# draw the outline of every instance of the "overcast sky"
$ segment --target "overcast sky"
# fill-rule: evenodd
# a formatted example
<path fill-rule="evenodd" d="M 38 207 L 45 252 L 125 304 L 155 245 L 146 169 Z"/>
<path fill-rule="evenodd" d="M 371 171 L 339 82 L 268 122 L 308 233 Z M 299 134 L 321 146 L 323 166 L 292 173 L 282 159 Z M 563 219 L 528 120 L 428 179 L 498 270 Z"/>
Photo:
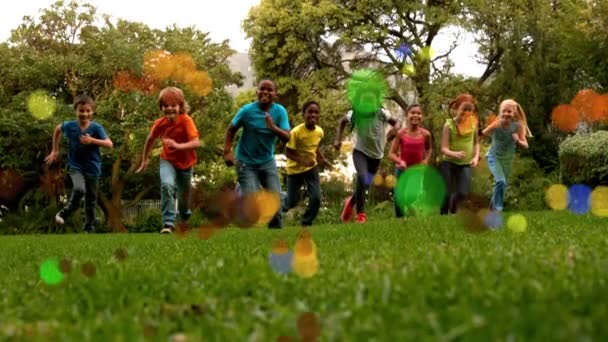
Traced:
<path fill-rule="evenodd" d="M 89 2 L 97 7 L 99 14 L 103 13 L 129 20 L 142 22 L 154 28 L 162 29 L 174 23 L 181 27 L 190 26 L 195 26 L 202 31 L 209 32 L 212 39 L 219 41 L 229 38 L 231 47 L 240 52 L 246 52 L 249 46 L 241 27 L 241 22 L 246 16 L 250 7 L 258 4 L 260 0 L 221 0 L 217 1 L 201 0 L 175 0 L 159 2 L 147 0 L 94 0 Z M 0 23 L 0 41 L 5 41 L 9 38 L 11 30 L 15 29 L 21 22 L 24 15 L 37 16 L 40 9 L 49 7 L 56 0 L 20 0 L 3 3 L 2 16 Z M 453 53 L 452 57 L 455 62 L 454 72 L 479 77 L 482 73 L 484 68 L 476 63 L 474 57 L 476 49 L 472 42 L 471 37 L 464 37 L 458 49 Z M 448 48 L 453 38 L 448 35 L 439 35 L 434 46 L 435 50 L 440 53 Z"/>

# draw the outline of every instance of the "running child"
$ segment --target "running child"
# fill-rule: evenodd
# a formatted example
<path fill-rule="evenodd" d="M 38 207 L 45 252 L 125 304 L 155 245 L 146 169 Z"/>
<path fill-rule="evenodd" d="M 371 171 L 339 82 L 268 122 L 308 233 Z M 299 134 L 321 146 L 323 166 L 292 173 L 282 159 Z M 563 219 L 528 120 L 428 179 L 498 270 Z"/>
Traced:
<path fill-rule="evenodd" d="M 319 145 L 324 135 L 323 129 L 318 125 L 320 114 L 320 105 L 315 101 L 307 101 L 303 107 L 303 112 L 304 122 L 291 130 L 291 136 L 289 141 L 286 146 L 286 151 L 287 163 L 286 167 L 287 175 L 287 196 L 283 211 L 287 211 L 296 206 L 299 200 L 299 194 L 301 187 L 305 184 L 309 202 L 306 210 L 303 215 L 301 224 L 304 226 L 311 226 L 319 211 L 321 203 L 321 193 L 318 162 L 328 164 L 323 154 L 319 149 Z"/>
<path fill-rule="evenodd" d="M 200 147 L 199 132 L 192 119 L 188 114 L 189 108 L 181 89 L 174 87 L 168 87 L 161 90 L 158 100 L 159 106 L 164 115 L 153 123 L 143 149 L 141 164 L 136 171 L 138 173 L 144 171 L 149 163 L 149 154 L 157 139 L 161 138 L 163 147 L 160 158 L 161 206 L 163 225 L 161 233 L 173 233 L 176 226 L 176 220 L 185 225 L 191 216 L 190 200 L 191 202 L 193 168 L 197 161 L 196 148 Z M 176 199 L 178 214 L 176 211 Z"/>
<path fill-rule="evenodd" d="M 429 131 L 421 127 L 422 121 L 422 108 L 417 104 L 412 104 L 406 110 L 406 127 L 400 129 L 392 142 L 388 158 L 396 164 L 396 178 L 398 179 L 403 172 L 409 167 L 420 164 L 428 164 L 432 154 L 432 142 L 431 135 Z M 404 216 L 403 208 L 400 208 L 395 197 L 395 211 L 396 217 L 400 218 Z"/>
<path fill-rule="evenodd" d="M 280 196 L 281 190 L 280 180 L 275 159 L 275 145 L 278 138 L 287 143 L 290 139 L 290 127 L 286 110 L 282 105 L 274 103 L 277 89 L 274 81 L 264 78 L 258 85 L 257 94 L 258 100 L 242 107 L 234 117 L 225 134 L 224 151 L 224 160 L 228 166 L 236 165 L 239 188 L 240 193 L 249 194 L 259 191 L 261 187 Z M 280 207 L 268 226 L 270 228 L 282 228 L 282 211 Z M 235 135 L 241 127 L 243 132 L 236 149 L 236 159 L 232 151 L 232 146 Z"/>
<path fill-rule="evenodd" d="M 83 196 L 85 200 L 85 222 L 84 229 L 85 233 L 95 233 L 95 228 L 98 184 L 101 173 L 101 158 L 100 147 L 113 148 L 113 143 L 108 137 L 102 125 L 92 120 L 95 109 L 95 102 L 90 96 L 80 95 L 75 98 L 74 107 L 78 120 L 66 121 L 56 126 L 53 135 L 51 152 L 45 159 L 46 164 L 51 164 L 58 159 L 60 138 L 61 132 L 68 141 L 68 170 L 73 186 L 70 198 L 66 206 L 56 214 L 55 221 L 60 224 L 64 224 L 66 219 L 79 208 Z"/>
<path fill-rule="evenodd" d="M 499 117 L 493 122 L 488 125 L 482 132 L 483 136 L 490 136 L 492 140 L 490 148 L 486 155 L 488 166 L 495 179 L 494 187 L 490 205 L 490 209 L 500 212 L 504 209 L 504 199 L 516 147 L 519 145 L 524 148 L 528 148 L 527 136 L 533 137 L 528 127 L 527 122 L 526 115 L 521 106 L 513 100 L 507 99 L 500 104 L 499 111 Z"/>
<path fill-rule="evenodd" d="M 479 124 L 478 110 L 474 97 L 469 94 L 462 94 L 449 103 L 450 118 L 446 122 L 443 128 L 441 144 L 442 160 L 440 171 L 446 182 L 447 189 L 444 204 L 441 209 L 441 214 L 456 213 L 459 205 L 469 194 L 473 168 L 477 166 L 479 161 L 480 147 L 478 134 Z"/>

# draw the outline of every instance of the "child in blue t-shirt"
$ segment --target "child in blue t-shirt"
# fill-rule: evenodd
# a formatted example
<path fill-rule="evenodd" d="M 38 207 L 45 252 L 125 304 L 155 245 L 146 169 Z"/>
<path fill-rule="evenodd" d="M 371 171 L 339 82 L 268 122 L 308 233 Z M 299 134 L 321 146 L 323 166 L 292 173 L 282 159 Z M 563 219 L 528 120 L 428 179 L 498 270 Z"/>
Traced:
<path fill-rule="evenodd" d="M 56 214 L 55 219 L 57 223 L 64 224 L 66 219 L 80 206 L 80 202 L 85 196 L 85 213 L 86 219 L 84 229 L 86 233 L 93 233 L 95 229 L 95 218 L 97 202 L 97 192 L 101 170 L 101 160 L 100 147 L 112 148 L 113 144 L 100 124 L 91 120 L 95 107 L 95 101 L 87 95 L 79 95 L 74 102 L 74 106 L 78 120 L 64 122 L 56 126 L 53 134 L 52 151 L 45 159 L 46 164 L 50 164 L 57 160 L 59 153 L 60 134 L 62 133 L 69 143 L 68 158 L 68 169 L 73 185 L 71 196 L 66 206 Z"/>
<path fill-rule="evenodd" d="M 273 103 L 276 97 L 276 86 L 273 80 L 264 79 L 258 85 L 257 94 L 258 100 L 242 107 L 233 119 L 225 135 L 224 156 L 225 161 L 228 166 L 236 165 L 239 188 L 243 194 L 253 193 L 260 190 L 260 186 L 269 191 L 281 194 L 280 180 L 275 160 L 275 145 L 278 138 L 287 143 L 290 138 L 290 127 L 286 110 L 282 105 Z M 282 228 L 280 207 L 275 216 L 269 223 L 268 228 Z M 236 159 L 232 152 L 232 144 L 237 131 L 242 128 L 243 132 L 236 149 Z"/>

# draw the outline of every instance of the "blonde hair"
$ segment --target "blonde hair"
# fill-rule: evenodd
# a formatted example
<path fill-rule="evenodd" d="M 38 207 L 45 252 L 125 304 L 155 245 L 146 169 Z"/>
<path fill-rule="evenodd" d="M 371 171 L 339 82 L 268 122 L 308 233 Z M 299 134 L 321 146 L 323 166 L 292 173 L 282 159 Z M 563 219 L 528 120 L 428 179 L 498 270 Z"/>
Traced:
<path fill-rule="evenodd" d="M 502 113 L 502 108 L 505 106 L 509 105 L 513 105 L 516 109 L 516 118 L 523 124 L 526 131 L 527 136 L 529 137 L 533 137 L 532 133 L 531 132 L 527 123 L 527 119 L 526 114 L 520 104 L 515 101 L 511 99 L 507 99 L 503 101 L 502 101 L 499 107 L 499 113 Z"/>
<path fill-rule="evenodd" d="M 185 98 L 183 91 L 179 88 L 171 86 L 165 88 L 161 90 L 158 99 L 159 106 L 162 110 L 162 107 L 165 101 L 170 102 L 176 101 L 180 107 L 180 113 L 188 113 L 190 110 L 189 106 Z"/>

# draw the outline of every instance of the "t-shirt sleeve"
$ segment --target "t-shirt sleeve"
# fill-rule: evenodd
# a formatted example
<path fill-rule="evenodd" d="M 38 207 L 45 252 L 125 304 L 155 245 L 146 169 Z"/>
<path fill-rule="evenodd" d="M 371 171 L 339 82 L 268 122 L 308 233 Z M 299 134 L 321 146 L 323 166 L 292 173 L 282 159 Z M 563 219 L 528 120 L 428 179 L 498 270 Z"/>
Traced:
<path fill-rule="evenodd" d="M 280 107 L 278 124 L 279 128 L 285 130 L 289 131 L 290 130 L 290 126 L 286 109 L 284 107 Z"/>
<path fill-rule="evenodd" d="M 350 122 L 352 122 L 353 112 L 352 110 L 351 110 L 347 112 L 346 115 L 346 119 Z"/>
<path fill-rule="evenodd" d="M 321 139 L 323 139 L 325 135 L 324 132 L 324 130 L 320 127 L 319 126 L 320 131 L 320 135 Z"/>
<path fill-rule="evenodd" d="M 245 106 L 243 106 L 237 113 L 234 117 L 232 121 L 231 120 L 231 125 L 236 128 L 238 128 L 242 127 L 243 121 L 243 119 L 247 111 L 247 107 Z"/>
<path fill-rule="evenodd" d="M 287 148 L 295 150 L 297 146 L 298 131 L 299 130 L 296 129 L 292 130 L 290 135 L 290 139 L 286 145 Z"/>
<path fill-rule="evenodd" d="M 162 119 L 159 119 L 155 120 L 151 129 L 150 130 L 150 135 L 152 139 L 155 139 L 159 137 L 160 133 L 160 125 L 162 121 Z"/>
<path fill-rule="evenodd" d="M 97 134 L 97 138 L 103 140 L 107 139 L 108 137 L 105 130 L 103 126 L 97 123 L 95 133 Z"/>
<path fill-rule="evenodd" d="M 187 135 L 188 141 L 192 140 L 199 137 L 201 135 L 200 134 L 192 118 L 188 117 L 187 116 L 187 120 L 185 122 L 185 128 Z"/>
<path fill-rule="evenodd" d="M 390 119 L 393 118 L 391 112 L 383 108 L 381 110 L 381 117 L 382 121 L 387 122 L 389 122 Z M 399 121 L 397 120 L 399 119 L 395 118 L 396 121 Z"/>

